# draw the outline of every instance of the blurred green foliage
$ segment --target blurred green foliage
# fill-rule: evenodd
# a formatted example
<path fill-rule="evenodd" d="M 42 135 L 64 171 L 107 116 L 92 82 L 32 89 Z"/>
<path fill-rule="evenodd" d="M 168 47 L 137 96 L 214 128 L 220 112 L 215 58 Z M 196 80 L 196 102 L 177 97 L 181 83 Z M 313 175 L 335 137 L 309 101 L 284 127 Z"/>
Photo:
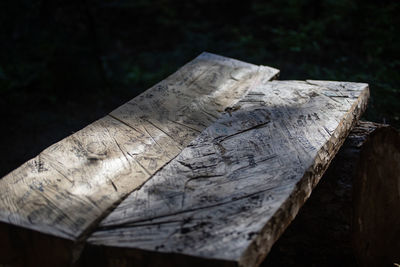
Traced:
<path fill-rule="evenodd" d="M 133 97 L 168 75 L 203 51 L 212 52 L 253 63 L 273 66 L 281 70 L 281 79 L 324 79 L 368 82 L 370 86 L 372 95 L 366 118 L 373 121 L 389 123 L 400 129 L 400 15 L 400 1 L 344 0 L 304 0 L 272 1 L 250 0 L 243 1 L 227 0 L 158 0 L 154 1 L 140 0 L 6 0 L 0 2 L 0 108 L 7 124 L 17 134 L 17 129 L 36 125 L 38 118 L 44 124 L 78 121 L 86 124 Z M 79 127 L 72 122 L 74 129 Z"/>

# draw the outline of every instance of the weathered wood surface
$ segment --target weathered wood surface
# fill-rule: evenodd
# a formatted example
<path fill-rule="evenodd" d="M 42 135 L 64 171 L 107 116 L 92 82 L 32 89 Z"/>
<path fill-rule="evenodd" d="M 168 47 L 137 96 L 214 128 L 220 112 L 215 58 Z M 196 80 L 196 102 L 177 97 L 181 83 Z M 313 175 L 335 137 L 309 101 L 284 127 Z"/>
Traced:
<path fill-rule="evenodd" d="M 209 127 L 173 160 L 137 190 L 132 193 L 108 216 L 100 223 L 100 227 L 87 239 L 92 250 L 102 250 L 110 266 L 118 262 L 124 266 L 136 265 L 149 266 L 158 262 L 157 251 L 165 264 L 185 265 L 188 257 L 211 260 L 223 264 L 245 266 L 255 266 L 259 264 L 310 194 L 352 127 L 366 107 L 369 92 L 367 84 L 323 81 L 273 81 L 253 88 L 238 104 Z M 172 253 L 169 258 L 165 253 Z"/>
<path fill-rule="evenodd" d="M 251 87 L 265 83 L 277 74 L 278 70 L 272 68 L 250 64 L 207 53 L 204 53 L 169 77 L 108 115 L 70 136 L 51 146 L 0 180 L 0 222 L 37 231 L 76 242 L 83 240 L 93 226 L 102 218 L 125 196 L 140 185 L 176 156 L 204 129 L 216 120 L 224 110 L 232 106 L 244 96 Z M 20 247 L 5 240 L 14 240 L 15 236 L 0 240 L 2 246 L 23 251 Z M 9 226 L 1 223 L 0 230 L 2 236 L 8 236 Z M 8 256 L 0 250 L 0 260 Z"/>
<path fill-rule="evenodd" d="M 400 133 L 391 127 L 381 127 L 373 132 L 368 138 L 363 145 L 360 153 L 357 170 L 354 180 L 353 193 L 354 210 L 353 219 L 353 242 L 355 254 L 360 266 L 394 266 L 394 263 L 400 264 Z"/>
<path fill-rule="evenodd" d="M 400 134 L 390 126 L 371 122 L 359 121 L 349 135 L 308 200 L 302 208 L 294 221 L 274 245 L 268 256 L 261 266 L 265 267 L 284 266 L 341 266 L 345 267 L 362 266 L 393 266 L 400 261 L 400 228 L 399 215 L 400 199 L 399 195 L 400 169 Z"/>
<path fill-rule="evenodd" d="M 358 163 L 360 162 L 361 152 L 366 145 L 366 141 L 379 136 L 382 132 L 387 131 L 390 126 L 366 121 L 359 121 L 348 136 L 309 198 L 293 221 L 274 245 L 265 260 L 260 266 L 265 267 L 287 267 L 332 266 L 350 267 L 359 266 L 354 255 L 352 243 L 352 234 L 353 192 L 353 184 L 358 180 L 356 176 Z M 396 145 L 389 139 L 381 140 L 388 143 L 379 145 Z M 388 154 L 387 159 L 396 155 Z M 379 263 L 373 266 L 381 266 Z M 370 198 L 369 194 L 365 197 Z"/>

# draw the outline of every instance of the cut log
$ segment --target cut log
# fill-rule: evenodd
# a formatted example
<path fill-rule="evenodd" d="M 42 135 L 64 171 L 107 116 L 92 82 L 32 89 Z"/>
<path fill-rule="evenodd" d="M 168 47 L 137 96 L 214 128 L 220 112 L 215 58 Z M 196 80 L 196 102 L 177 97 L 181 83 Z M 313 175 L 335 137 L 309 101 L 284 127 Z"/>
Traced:
<path fill-rule="evenodd" d="M 295 219 L 275 244 L 261 266 L 265 267 L 284 266 L 302 267 L 309 266 L 338 266 L 349 267 L 358 266 L 353 248 L 353 242 L 356 247 L 365 244 L 367 237 L 359 235 L 352 243 L 352 232 L 353 210 L 361 209 L 358 202 L 353 200 L 353 186 L 357 193 L 354 198 L 373 199 L 378 202 L 382 195 L 375 189 L 373 194 L 365 195 L 358 192 L 362 187 L 360 176 L 356 174 L 367 165 L 362 166 L 358 163 L 365 160 L 360 158 L 362 153 L 376 137 L 380 147 L 396 147 L 396 138 L 379 138 L 390 132 L 394 134 L 395 130 L 386 125 L 363 121 L 359 121 L 349 135 L 315 189 Z M 389 226 L 391 219 L 379 223 L 381 227 L 389 232 L 385 234 L 379 234 L 380 240 L 389 240 L 387 234 L 394 237 L 398 233 L 400 224 Z M 376 168 L 384 167 L 394 171 L 396 167 L 384 164 L 395 161 L 398 156 L 387 148 L 383 165 L 369 161 L 368 165 L 372 165 Z M 389 252 L 399 242 L 388 243 L 376 242 L 382 246 L 376 247 L 367 254 L 375 257 L 379 251 Z M 399 173 L 391 172 L 382 183 L 386 184 L 397 179 Z M 364 257 L 364 261 L 374 262 L 371 266 L 380 266 L 385 265 Z M 394 187 L 385 191 L 385 195 L 396 195 L 398 191 L 392 191 Z M 389 213 L 386 209 L 384 217 L 390 216 L 399 209 L 393 208 Z M 375 206 L 368 206 L 368 210 L 376 214 Z M 355 230 L 359 227 L 354 222 Z M 393 261 L 389 266 L 394 266 Z M 400 162 L 397 159 L 397 167 Z M 398 234 L 396 240 L 400 240 Z M 398 201 L 396 207 L 400 206 Z M 393 215 L 392 219 L 397 217 Z"/>
<path fill-rule="evenodd" d="M 400 133 L 392 128 L 388 127 L 384 127 L 373 132 L 368 138 L 362 148 L 361 152 L 353 189 L 354 195 L 354 207 L 353 226 L 354 230 L 353 239 L 355 254 L 359 262 L 360 266 L 395 266 L 395 263 L 400 264 Z"/>
<path fill-rule="evenodd" d="M 208 128 L 166 166 L 158 172 L 140 188 L 132 193 L 105 218 L 89 238 L 85 258 L 86 262 L 90 262 L 99 255 L 104 255 L 100 262 L 109 266 L 153 266 L 162 262 L 163 266 L 174 266 L 199 265 L 256 266 L 261 263 L 273 244 L 293 219 L 319 180 L 366 106 L 369 92 L 366 84 L 341 82 L 315 81 L 273 81 L 253 88 L 239 103 Z"/>
<path fill-rule="evenodd" d="M 145 181 L 176 156 L 207 127 L 219 118 L 221 114 L 239 101 L 254 86 L 261 85 L 278 74 L 278 70 L 272 68 L 250 64 L 207 53 L 204 53 L 163 81 L 109 114 L 78 132 L 51 146 L 0 180 L 0 263 L 40 266 L 68 265 L 78 257 L 84 240 L 101 219 L 109 213 L 126 195 L 142 185 Z M 42 251 L 47 253 L 46 257 L 41 256 Z"/>

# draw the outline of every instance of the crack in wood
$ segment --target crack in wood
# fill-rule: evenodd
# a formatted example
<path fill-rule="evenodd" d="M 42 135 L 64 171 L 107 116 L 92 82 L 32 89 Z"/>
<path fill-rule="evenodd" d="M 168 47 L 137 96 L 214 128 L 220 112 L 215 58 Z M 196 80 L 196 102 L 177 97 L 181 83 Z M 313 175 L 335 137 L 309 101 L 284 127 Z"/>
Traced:
<path fill-rule="evenodd" d="M 128 127 L 142 135 L 144 135 L 144 133 L 140 131 L 126 122 L 111 114 L 106 115 L 118 121 Z"/>
<path fill-rule="evenodd" d="M 242 196 L 233 198 L 226 201 L 217 203 L 212 205 L 202 206 L 201 207 L 185 209 L 178 212 L 171 213 L 166 215 L 156 216 L 142 220 L 137 220 L 129 222 L 118 224 L 113 224 L 109 226 L 99 226 L 97 231 L 109 231 L 114 229 L 123 228 L 129 228 L 143 226 L 160 225 L 166 223 L 171 223 L 171 221 L 161 221 L 152 223 L 140 224 L 140 222 L 151 221 L 157 220 L 162 218 L 171 217 L 188 213 L 196 212 L 196 211 L 208 209 L 221 206 L 235 202 L 261 194 L 275 189 L 288 187 L 286 184 L 281 186 L 277 186 L 261 190 Z M 181 220 L 178 221 L 181 222 Z"/>
<path fill-rule="evenodd" d="M 146 117 L 143 116 L 139 118 L 145 121 L 163 133 L 172 141 L 174 142 L 179 149 L 183 149 L 181 145 L 175 141 L 175 139 L 162 129 L 157 125 L 151 121 L 146 118 Z M 147 130 L 144 125 L 143 126 L 148 134 L 149 134 Z M 153 140 L 155 139 L 151 136 L 151 137 Z"/>
<path fill-rule="evenodd" d="M 270 121 L 266 121 L 266 122 L 261 123 L 251 127 L 237 132 L 226 136 L 220 136 L 215 138 L 214 140 L 216 143 L 216 145 L 221 145 L 221 143 L 227 140 L 237 136 L 253 130 L 260 129 L 264 127 L 268 124 L 270 123 Z"/>
<path fill-rule="evenodd" d="M 199 130 L 189 126 L 183 123 L 178 122 L 174 120 L 166 119 L 171 122 L 179 125 L 189 129 L 198 133 L 201 133 L 201 131 L 199 131 Z"/>

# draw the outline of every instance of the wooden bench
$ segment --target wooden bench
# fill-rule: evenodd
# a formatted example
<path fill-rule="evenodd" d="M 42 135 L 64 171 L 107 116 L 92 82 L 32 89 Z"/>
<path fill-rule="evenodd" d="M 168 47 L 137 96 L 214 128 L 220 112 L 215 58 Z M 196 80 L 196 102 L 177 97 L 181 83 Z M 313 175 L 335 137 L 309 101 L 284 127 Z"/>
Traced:
<path fill-rule="evenodd" d="M 309 196 L 340 147 L 366 107 L 369 93 L 367 84 L 329 81 L 270 81 L 280 72 L 274 68 L 254 65 L 204 52 L 166 79 L 94 123 L 53 145 L 0 180 L 0 263 L 22 266 L 57 266 L 97 264 L 111 266 L 139 266 L 200 264 L 255 266 L 259 264 Z"/>

